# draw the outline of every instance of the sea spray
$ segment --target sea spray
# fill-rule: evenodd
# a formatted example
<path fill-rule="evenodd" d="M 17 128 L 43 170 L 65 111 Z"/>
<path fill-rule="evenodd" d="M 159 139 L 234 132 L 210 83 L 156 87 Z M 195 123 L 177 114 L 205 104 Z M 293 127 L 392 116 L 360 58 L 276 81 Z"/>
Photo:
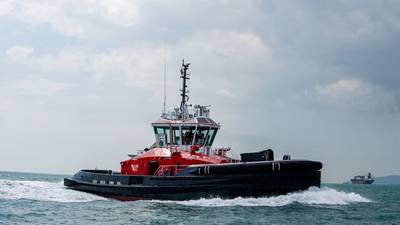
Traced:
<path fill-rule="evenodd" d="M 370 202 L 372 201 L 356 193 L 339 191 L 332 188 L 324 187 L 322 188 L 312 187 L 305 191 L 292 193 L 284 195 L 258 198 L 244 198 L 240 197 L 232 199 L 227 199 L 215 198 L 183 201 L 160 201 L 154 200 L 151 202 L 167 203 L 171 203 L 189 206 L 218 207 L 237 206 L 265 206 L 274 207 L 283 206 L 295 203 L 298 203 L 308 205 L 345 205 L 353 203 L 361 203 Z"/>
<path fill-rule="evenodd" d="M 0 179 L 0 199 L 7 199 L 11 200 L 16 199 L 25 199 L 41 201 L 68 202 L 86 202 L 98 200 L 105 200 L 104 198 L 94 195 L 67 189 L 64 187 L 62 182 L 54 183 L 56 182 L 36 181 L 28 181 L 14 180 Z"/>
<path fill-rule="evenodd" d="M 328 187 L 319 188 L 312 187 L 305 191 L 286 194 L 277 196 L 257 198 L 244 198 L 240 197 L 232 199 L 225 199 L 217 198 L 181 201 L 173 201 L 151 200 L 151 202 L 170 203 L 191 206 L 217 207 L 236 206 L 267 206 L 271 207 L 282 206 L 295 203 L 305 204 L 309 205 L 313 204 L 326 205 L 345 205 L 355 203 L 371 202 L 372 201 L 356 193 L 339 191 Z M 60 183 L 40 181 L 24 181 L 0 179 L 0 199 L 27 199 L 41 201 L 72 202 L 86 202 L 106 199 L 95 195 L 94 195 L 67 189 Z"/>

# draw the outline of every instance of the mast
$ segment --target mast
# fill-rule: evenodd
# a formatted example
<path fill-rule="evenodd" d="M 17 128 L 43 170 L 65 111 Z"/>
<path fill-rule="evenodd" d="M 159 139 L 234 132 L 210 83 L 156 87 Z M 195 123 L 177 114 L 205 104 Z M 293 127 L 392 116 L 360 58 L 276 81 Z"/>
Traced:
<path fill-rule="evenodd" d="M 182 62 L 182 66 L 180 71 L 181 73 L 180 79 L 181 77 L 183 80 L 181 92 L 181 97 L 182 97 L 181 101 L 180 110 L 182 117 L 182 119 L 186 119 L 188 115 L 187 106 L 187 104 L 186 104 L 189 99 L 187 87 L 188 87 L 186 83 L 189 78 L 190 73 L 188 73 L 190 63 L 186 63 L 186 65 L 183 58 Z"/>
<path fill-rule="evenodd" d="M 165 53 L 164 60 L 164 92 L 163 107 L 163 115 L 166 111 L 166 77 L 167 76 L 166 72 L 167 74 L 166 69 L 166 55 Z"/>

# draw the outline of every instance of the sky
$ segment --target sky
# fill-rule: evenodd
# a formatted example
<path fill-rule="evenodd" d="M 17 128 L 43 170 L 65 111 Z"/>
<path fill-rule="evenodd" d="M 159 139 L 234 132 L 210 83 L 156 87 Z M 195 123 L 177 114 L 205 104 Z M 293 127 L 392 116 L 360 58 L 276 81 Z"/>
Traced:
<path fill-rule="evenodd" d="M 127 154 L 136 152 L 152 144 L 154 140 L 150 123 L 160 117 L 163 103 L 164 60 L 166 59 L 167 89 L 167 108 L 179 106 L 179 71 L 182 58 L 191 63 L 190 103 L 212 105 L 211 117 L 222 125 L 213 147 L 232 147 L 232 155 L 239 158 L 240 153 L 273 148 L 277 159 L 288 153 L 292 158 L 317 160 L 323 163 L 322 182 L 341 182 L 349 180 L 352 176 L 371 172 L 376 176 L 400 174 L 400 68 L 400 1 L 354 0 L 319 1 L 203 0 L 198 1 L 168 0 L 97 0 L 49 0 L 0 0 L 0 171 L 20 171 L 71 174 L 83 168 L 103 168 L 119 170 L 119 162 L 128 158 Z"/>

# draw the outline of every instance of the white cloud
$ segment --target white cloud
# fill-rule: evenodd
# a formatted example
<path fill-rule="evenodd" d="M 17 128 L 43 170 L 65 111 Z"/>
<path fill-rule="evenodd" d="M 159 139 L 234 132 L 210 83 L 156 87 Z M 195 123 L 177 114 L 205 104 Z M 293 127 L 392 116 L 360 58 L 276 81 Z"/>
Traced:
<path fill-rule="evenodd" d="M 378 86 L 369 84 L 359 80 L 339 80 L 333 83 L 324 85 L 317 85 L 315 89 L 320 100 L 325 104 L 336 106 L 342 109 L 366 112 L 375 112 L 398 113 L 400 110 L 399 103 L 396 97 L 396 94 L 387 90 L 383 89 Z"/>
<path fill-rule="evenodd" d="M 21 94 L 32 95 L 46 96 L 50 96 L 56 93 L 57 93 L 69 90 L 73 87 L 73 85 L 68 83 L 59 82 L 57 81 L 40 78 L 36 79 L 28 79 L 15 81 L 11 81 L 1 82 L 0 84 L 1 86 L 15 90 Z"/>
<path fill-rule="evenodd" d="M 6 50 L 6 54 L 9 59 L 13 61 L 22 61 L 24 60 L 31 55 L 34 51 L 33 47 L 29 46 L 16 45 L 12 47 L 11 47 Z"/>
<path fill-rule="evenodd" d="M 202 51 L 219 57 L 223 57 L 230 60 L 247 60 L 260 59 L 264 60 L 272 54 L 272 50 L 270 46 L 262 40 L 259 36 L 254 33 L 242 32 L 238 32 L 218 30 L 211 31 L 205 31 L 196 33 L 188 37 L 183 43 L 184 47 L 189 49 L 192 51 Z"/>
<path fill-rule="evenodd" d="M 95 53 L 82 49 L 73 49 L 69 48 L 67 49 L 63 49 L 55 54 L 51 54 L 35 55 L 34 59 L 30 63 L 35 66 L 38 65 L 45 71 L 51 71 L 74 72 L 84 72 L 90 70 L 90 61 L 94 59 L 90 57 Z"/>
<path fill-rule="evenodd" d="M 96 1 L 92 0 L 72 1 L 65 0 L 47 1 L 42 0 L 30 1 L 25 1 L 9 0 L 0 2 L 0 16 L 4 16 L 24 22 L 33 26 L 42 25 L 48 25 L 57 31 L 67 36 L 82 39 L 100 39 L 108 33 L 106 31 L 116 26 L 129 27 L 136 24 L 141 20 L 140 11 L 135 1 L 131 0 L 117 0 L 112 1 L 108 0 Z"/>
<path fill-rule="evenodd" d="M 99 15 L 105 15 L 108 19 L 117 24 L 128 27 L 137 24 L 141 20 L 139 8 L 135 0 L 104 0 L 100 1 L 88 0 L 89 5 L 93 8 L 89 8 L 89 12 Z"/>
<path fill-rule="evenodd" d="M 3 15 L 9 14 L 13 9 L 14 8 L 14 4 L 12 0 L 5 0 L 1 2 L 0 3 L 0 16 Z"/>
<path fill-rule="evenodd" d="M 138 48 L 122 49 L 115 49 L 107 53 L 102 53 L 94 55 L 93 60 L 91 63 L 91 69 L 97 77 L 108 76 L 118 74 L 125 76 L 127 86 L 131 86 L 145 88 L 154 88 L 153 85 L 158 82 L 162 71 L 163 60 L 166 50 L 161 47 L 136 47 Z"/>
<path fill-rule="evenodd" d="M 339 98 L 350 99 L 359 97 L 367 95 L 370 91 L 366 84 L 359 80 L 338 80 L 337 82 L 325 85 L 320 85 L 316 86 L 316 89 L 319 94 L 322 95 L 326 96 L 330 98 Z"/>
<path fill-rule="evenodd" d="M 233 97 L 233 93 L 232 93 L 228 90 L 224 89 L 220 89 L 216 91 L 216 94 L 224 97 Z"/>
<path fill-rule="evenodd" d="M 197 58 L 188 58 L 195 61 L 201 67 L 207 67 L 213 63 L 217 65 L 216 60 L 224 59 L 228 62 L 235 62 L 234 67 L 229 69 L 230 73 L 221 75 L 222 77 L 239 75 L 243 76 L 243 71 L 246 71 L 246 80 L 251 74 L 252 68 L 259 69 L 256 64 L 264 66 L 268 64 L 268 60 L 272 52 L 270 47 L 259 37 L 255 34 L 226 31 L 213 31 L 196 33 L 168 47 L 165 47 L 144 42 L 138 43 L 134 46 L 119 48 L 111 48 L 103 51 L 80 48 L 65 48 L 56 53 L 36 54 L 30 58 L 29 62 L 31 66 L 37 68 L 38 64 L 43 71 L 52 72 L 66 72 L 90 74 L 96 79 L 113 76 L 121 76 L 128 86 L 147 88 L 152 88 L 160 82 L 160 75 L 164 73 L 162 72 L 164 55 L 167 54 L 167 58 L 177 62 L 182 57 L 193 56 Z M 232 93 L 225 91 L 218 93 L 226 96 L 224 97 L 232 96 Z M 235 72 L 235 67 L 240 68 L 242 72 Z M 217 73 L 222 72 L 217 70 L 212 73 Z M 215 68 L 225 66 L 220 65 Z"/>
<path fill-rule="evenodd" d="M 144 45 L 132 48 L 117 48 L 106 51 L 98 51 L 86 49 L 69 48 L 61 50 L 54 54 L 35 54 L 24 62 L 32 67 L 41 69 L 44 72 L 48 72 L 84 74 L 89 74 L 95 79 L 99 80 L 117 76 L 121 77 L 127 86 L 131 86 L 145 88 L 152 88 L 153 83 L 160 82 L 158 79 L 162 73 L 164 55 L 170 51 L 162 47 L 146 47 Z"/>

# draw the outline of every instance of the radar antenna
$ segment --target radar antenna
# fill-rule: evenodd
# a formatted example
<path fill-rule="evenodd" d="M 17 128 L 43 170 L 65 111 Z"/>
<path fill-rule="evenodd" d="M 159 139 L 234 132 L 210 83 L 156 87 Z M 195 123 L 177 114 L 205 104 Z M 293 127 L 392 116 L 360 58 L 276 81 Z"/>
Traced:
<path fill-rule="evenodd" d="M 190 73 L 188 73 L 190 63 L 186 63 L 186 65 L 183 58 L 182 62 L 182 66 L 180 72 L 181 74 L 180 78 L 184 79 L 183 80 L 183 81 L 181 92 L 181 96 L 182 98 L 181 102 L 180 109 L 183 119 L 186 119 L 188 113 L 187 108 L 187 103 L 189 99 L 186 81 L 189 79 Z"/>

